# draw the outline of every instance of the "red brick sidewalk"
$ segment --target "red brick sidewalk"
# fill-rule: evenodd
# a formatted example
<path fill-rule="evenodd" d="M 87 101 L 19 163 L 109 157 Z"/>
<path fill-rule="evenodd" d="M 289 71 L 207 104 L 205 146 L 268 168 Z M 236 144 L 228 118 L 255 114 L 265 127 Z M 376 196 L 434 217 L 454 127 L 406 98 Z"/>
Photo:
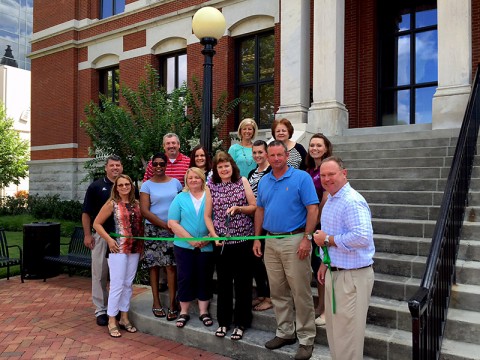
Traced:
<path fill-rule="evenodd" d="M 91 300 L 91 285 L 90 278 L 75 276 L 60 275 L 45 282 L 41 280 L 27 280 L 21 285 L 19 277 L 0 280 L 0 358 L 19 359 L 167 359 L 189 360 L 193 359 L 216 360 L 226 360 L 226 357 L 183 345 L 179 343 L 138 332 L 134 334 L 122 333 L 121 339 L 113 339 L 108 335 L 106 327 L 100 327 L 95 324 L 94 310 Z M 135 287 L 134 295 L 150 290 L 148 288 Z"/>

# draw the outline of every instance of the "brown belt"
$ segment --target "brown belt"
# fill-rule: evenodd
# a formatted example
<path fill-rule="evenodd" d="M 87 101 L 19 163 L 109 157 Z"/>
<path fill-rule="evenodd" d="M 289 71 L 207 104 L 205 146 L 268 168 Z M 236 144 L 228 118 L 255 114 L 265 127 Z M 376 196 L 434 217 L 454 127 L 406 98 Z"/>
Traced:
<path fill-rule="evenodd" d="M 281 235 L 292 235 L 301 233 L 305 231 L 305 228 L 299 228 L 290 232 L 279 233 L 267 232 L 268 235 L 274 235 L 272 236 Z"/>
<path fill-rule="evenodd" d="M 341 268 L 332 266 L 331 268 L 330 266 L 331 271 L 337 271 L 354 270 L 358 270 L 371 267 L 372 266 L 371 264 L 369 265 L 358 268 L 350 269 Z"/>

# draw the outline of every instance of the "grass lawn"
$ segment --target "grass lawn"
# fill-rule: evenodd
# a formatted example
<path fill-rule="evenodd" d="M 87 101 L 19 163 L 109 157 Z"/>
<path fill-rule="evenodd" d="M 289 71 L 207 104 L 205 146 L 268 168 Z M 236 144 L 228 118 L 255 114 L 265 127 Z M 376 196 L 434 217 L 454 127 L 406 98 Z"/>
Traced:
<path fill-rule="evenodd" d="M 23 250 L 23 232 L 5 231 L 6 236 L 8 245 L 19 245 Z M 20 266 L 14 266 L 10 268 L 10 276 L 19 275 L 20 273 Z M 17 248 L 9 248 L 9 253 L 10 257 L 14 257 L 19 258 L 19 252 Z M 0 278 L 6 278 L 7 274 L 7 268 L 0 268 Z M 60 250 L 61 254 L 66 254 L 68 251 L 68 245 L 61 245 Z M 71 238 L 61 237 L 60 240 L 61 243 L 68 243 Z"/>

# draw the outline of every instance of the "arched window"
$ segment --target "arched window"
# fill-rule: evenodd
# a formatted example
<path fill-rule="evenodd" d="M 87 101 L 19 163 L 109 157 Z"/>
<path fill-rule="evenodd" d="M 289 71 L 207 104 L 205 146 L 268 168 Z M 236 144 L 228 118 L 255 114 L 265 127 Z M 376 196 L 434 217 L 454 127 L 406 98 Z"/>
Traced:
<path fill-rule="evenodd" d="M 438 46 L 436 1 L 395 1 L 379 1 L 379 38 L 380 42 L 379 53 L 379 125 L 392 125 L 432 123 L 432 100 L 438 84 Z"/>

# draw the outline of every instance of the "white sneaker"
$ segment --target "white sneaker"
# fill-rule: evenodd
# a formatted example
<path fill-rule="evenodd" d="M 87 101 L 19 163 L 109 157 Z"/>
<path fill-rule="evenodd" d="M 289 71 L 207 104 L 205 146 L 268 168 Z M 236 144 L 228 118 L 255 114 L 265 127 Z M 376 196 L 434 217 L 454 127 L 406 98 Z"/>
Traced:
<path fill-rule="evenodd" d="M 317 326 L 321 326 L 325 325 L 325 319 L 320 316 L 316 318 L 315 321 L 315 325 Z"/>

